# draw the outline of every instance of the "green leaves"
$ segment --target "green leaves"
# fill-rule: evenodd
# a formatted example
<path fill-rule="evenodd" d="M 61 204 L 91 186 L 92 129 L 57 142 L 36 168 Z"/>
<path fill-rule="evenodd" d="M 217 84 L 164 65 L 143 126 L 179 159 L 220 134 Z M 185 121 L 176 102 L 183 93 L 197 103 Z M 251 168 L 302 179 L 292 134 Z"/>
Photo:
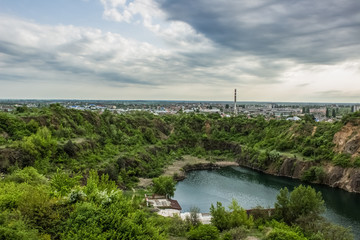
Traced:
<path fill-rule="evenodd" d="M 47 180 L 44 175 L 40 174 L 35 168 L 31 167 L 25 167 L 24 169 L 20 169 L 16 170 L 10 175 L 7 176 L 5 180 L 8 181 L 12 181 L 18 183 L 27 183 L 33 185 L 39 185 L 47 183 Z"/>
<path fill-rule="evenodd" d="M 305 216 L 310 216 L 314 220 L 319 218 L 321 213 L 323 213 L 325 210 L 324 202 L 322 198 L 321 192 L 317 192 L 311 187 L 301 185 L 297 187 L 289 194 L 287 188 L 281 189 L 279 194 L 277 198 L 277 202 L 275 204 L 275 213 L 277 217 L 283 220 L 288 223 L 294 223 L 298 219 Z"/>
<path fill-rule="evenodd" d="M 219 231 L 215 226 L 209 225 L 200 225 L 197 227 L 193 228 L 188 232 L 187 236 L 189 240 L 215 240 L 219 239 L 220 233 L 219 235 Z"/>
<path fill-rule="evenodd" d="M 175 190 L 176 190 L 175 183 L 175 182 L 172 177 L 166 176 L 161 176 L 157 178 L 154 178 L 153 181 L 153 189 L 154 193 L 170 197 L 174 196 Z"/>
<path fill-rule="evenodd" d="M 210 212 L 212 217 L 211 222 L 214 226 L 215 226 L 221 231 L 223 231 L 232 228 L 236 228 L 242 226 L 246 227 L 250 227 L 254 225 L 253 220 L 253 218 L 248 216 L 245 210 L 241 207 L 240 207 L 235 199 L 233 199 L 231 204 L 229 207 L 229 211 L 226 211 L 225 207 L 223 207 L 221 202 L 217 202 L 216 207 L 213 206 L 215 205 L 211 205 Z"/>
<path fill-rule="evenodd" d="M 50 184 L 53 190 L 60 196 L 64 196 L 68 194 L 74 187 L 78 185 L 80 180 L 81 180 L 82 176 L 78 175 L 73 175 L 75 176 L 71 177 L 66 173 L 63 171 L 57 168 L 57 172 L 52 176 Z"/>

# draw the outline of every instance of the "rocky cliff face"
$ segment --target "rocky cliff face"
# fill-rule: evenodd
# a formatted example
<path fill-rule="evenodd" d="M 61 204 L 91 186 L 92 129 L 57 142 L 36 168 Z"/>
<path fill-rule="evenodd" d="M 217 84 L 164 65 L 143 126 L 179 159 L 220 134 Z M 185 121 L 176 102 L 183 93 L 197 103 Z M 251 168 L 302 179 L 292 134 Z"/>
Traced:
<path fill-rule="evenodd" d="M 335 152 L 347 153 L 352 155 L 353 157 L 360 156 L 360 124 L 356 121 L 354 122 L 349 122 L 344 126 L 343 126 L 341 130 L 334 135 L 333 142 L 335 145 L 335 149 L 334 147 Z"/>
<path fill-rule="evenodd" d="M 256 167 L 247 161 L 243 159 L 238 160 L 239 165 L 251 168 L 265 173 L 274 175 L 279 176 L 283 176 L 297 179 L 301 179 L 305 171 L 309 170 L 311 167 L 318 166 L 323 168 L 324 172 L 324 176 L 321 182 L 317 182 L 331 187 L 340 188 L 345 190 L 349 192 L 353 192 L 360 193 L 360 169 L 352 168 L 344 168 L 337 166 L 329 165 L 322 166 L 313 162 L 304 161 L 292 158 L 286 158 L 280 166 L 271 165 L 265 168 L 260 168 Z"/>
<path fill-rule="evenodd" d="M 326 176 L 324 180 L 324 184 L 334 187 L 340 188 L 350 192 L 353 192 L 360 193 L 360 169 L 356 169 L 352 168 L 345 169 L 337 166 L 325 166 Z"/>
<path fill-rule="evenodd" d="M 350 192 L 360 193 L 360 168 L 343 168 L 339 166 L 335 166 L 330 163 L 324 164 L 308 161 L 304 161 L 293 158 L 286 158 L 280 163 L 267 163 L 262 167 L 256 164 L 256 160 L 251 162 L 249 156 L 239 155 L 240 156 L 237 161 L 239 165 L 247 167 L 270 174 L 279 176 L 283 176 L 297 179 L 301 179 L 305 172 L 309 170 L 312 167 L 321 167 L 324 173 L 321 180 L 316 183 L 324 184 L 329 186 L 343 189 Z M 334 148 L 334 152 L 350 154 L 353 160 L 356 157 L 360 157 L 360 119 L 352 119 L 339 130 L 333 137 Z M 314 128 L 313 133 L 317 130 Z"/>

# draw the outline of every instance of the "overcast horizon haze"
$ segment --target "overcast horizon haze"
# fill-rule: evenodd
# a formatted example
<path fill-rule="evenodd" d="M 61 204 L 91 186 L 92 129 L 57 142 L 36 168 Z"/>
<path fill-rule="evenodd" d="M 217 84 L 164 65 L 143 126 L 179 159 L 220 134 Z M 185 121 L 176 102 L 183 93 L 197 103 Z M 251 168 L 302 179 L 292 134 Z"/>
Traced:
<path fill-rule="evenodd" d="M 360 1 L 354 0 L 197 0 L 53 0 L 0 0 L 0 99 L 66 99 L 129 100 L 232 101 L 234 87 L 238 92 L 238 101 L 279 102 L 301 102 L 360 103 Z"/>

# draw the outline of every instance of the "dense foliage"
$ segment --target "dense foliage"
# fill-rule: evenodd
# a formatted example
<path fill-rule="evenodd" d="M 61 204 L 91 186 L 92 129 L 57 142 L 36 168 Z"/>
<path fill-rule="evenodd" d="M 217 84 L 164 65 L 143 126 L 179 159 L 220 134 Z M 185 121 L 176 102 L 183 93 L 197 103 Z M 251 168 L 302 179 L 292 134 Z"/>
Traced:
<path fill-rule="evenodd" d="M 263 117 L 249 118 L 243 116 L 222 118 L 217 114 L 204 115 L 200 114 L 185 114 L 156 116 L 150 113 L 140 112 L 123 115 L 114 114 L 109 111 L 105 111 L 101 114 L 89 111 L 81 111 L 65 108 L 55 104 L 47 108 L 29 109 L 12 113 L 0 113 L 0 171 L 7 172 L 12 172 L 14 168 L 19 167 L 33 166 L 43 174 L 55 173 L 58 168 L 82 173 L 94 168 L 101 173 L 107 173 L 109 177 L 123 187 L 133 185 L 137 177 L 158 177 L 165 166 L 185 154 L 193 155 L 210 159 L 220 160 L 228 158 L 246 161 L 258 168 L 266 168 L 271 165 L 280 166 L 284 157 L 294 157 L 317 163 L 323 161 L 332 161 L 337 165 L 345 167 L 358 164 L 349 155 L 333 152 L 333 136 L 345 123 L 356 120 L 358 115 L 349 115 L 341 122 L 332 123 L 314 122 L 309 117 L 301 121 L 272 120 L 266 121 Z M 316 176 L 305 176 L 305 179 L 321 180 Z"/>
<path fill-rule="evenodd" d="M 153 192 L 156 194 L 163 195 L 169 197 L 173 197 L 175 192 L 175 184 L 176 184 L 172 177 L 166 176 L 161 176 L 157 178 L 154 178 L 153 181 Z"/>
<path fill-rule="evenodd" d="M 332 137 L 347 122 L 357 122 L 359 115 L 350 115 L 341 122 L 331 123 L 315 123 L 310 117 L 298 122 L 282 120 L 266 120 L 261 117 L 247 119 L 243 116 L 223 118 L 219 115 L 183 114 L 158 116 L 141 112 L 119 115 L 106 111 L 100 113 L 67 109 L 55 104 L 47 108 L 33 109 L 24 108 L 13 113 L 0 113 L 0 169 L 1 173 L 0 188 L 0 239 L 166 239 L 171 236 L 192 239 L 239 239 L 254 235 L 264 239 L 352 239 L 348 230 L 328 223 L 320 215 L 323 209 L 322 197 L 311 188 L 301 186 L 290 193 L 287 189 L 281 190 L 275 208 L 275 215 L 271 217 L 260 208 L 249 216 L 234 200 L 228 211 L 220 202 L 210 208 L 213 218 L 210 226 L 199 223 L 195 209 L 187 221 L 176 218 L 165 219 L 150 212 L 140 197 L 122 192 L 135 187 L 139 177 L 153 178 L 153 192 L 170 196 L 174 194 L 174 183 L 171 177 L 161 177 L 164 167 L 186 155 L 192 155 L 214 161 L 230 160 L 245 161 L 258 169 L 279 168 L 286 157 L 299 158 L 315 164 L 302 174 L 305 181 L 322 182 L 324 171 L 321 166 L 322 162 L 332 162 L 343 167 L 360 166 L 358 159 L 353 159 L 348 155 L 334 152 Z"/>

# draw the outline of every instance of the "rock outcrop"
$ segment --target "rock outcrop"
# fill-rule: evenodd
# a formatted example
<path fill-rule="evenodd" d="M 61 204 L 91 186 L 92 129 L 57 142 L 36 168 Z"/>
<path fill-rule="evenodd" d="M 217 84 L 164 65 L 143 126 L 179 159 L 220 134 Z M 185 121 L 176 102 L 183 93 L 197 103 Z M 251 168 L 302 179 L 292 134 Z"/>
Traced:
<path fill-rule="evenodd" d="M 334 147 L 335 152 L 351 154 L 353 157 L 360 156 L 360 127 L 359 123 L 355 122 L 348 122 L 346 125 L 341 128 L 341 130 L 334 135 L 333 142 L 335 145 L 335 149 Z"/>
<path fill-rule="evenodd" d="M 279 167 L 275 167 L 271 165 L 264 168 L 259 168 L 253 165 L 245 160 L 238 160 L 239 165 L 247 167 L 269 174 L 279 176 L 283 176 L 296 179 L 301 179 L 305 171 L 309 170 L 310 168 L 315 166 L 320 167 L 324 170 L 324 176 L 321 182 L 316 182 L 318 183 L 330 186 L 336 188 L 340 188 L 350 192 L 360 193 L 360 169 L 356 168 L 343 168 L 338 166 L 334 166 L 330 164 L 325 165 L 321 165 L 314 162 L 308 161 L 303 161 L 298 159 L 292 158 L 286 158 Z"/>

